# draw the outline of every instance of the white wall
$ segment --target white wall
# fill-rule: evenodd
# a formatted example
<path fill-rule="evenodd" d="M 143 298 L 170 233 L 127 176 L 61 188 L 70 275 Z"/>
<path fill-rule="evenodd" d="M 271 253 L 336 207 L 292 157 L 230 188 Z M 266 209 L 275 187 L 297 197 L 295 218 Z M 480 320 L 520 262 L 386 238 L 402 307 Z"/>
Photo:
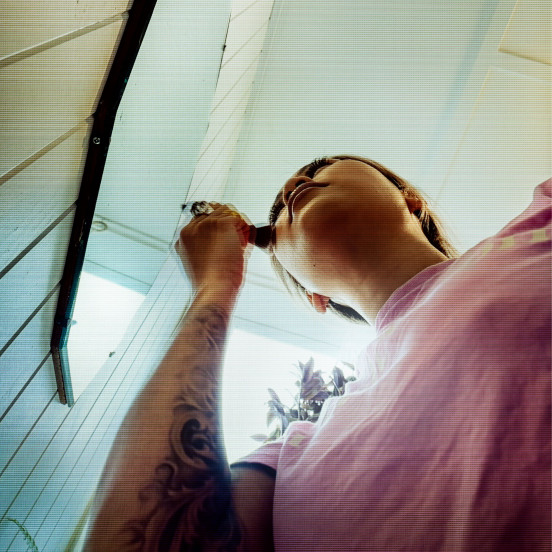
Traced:
<path fill-rule="evenodd" d="M 84 162 L 91 120 L 125 20 L 126 0 L 57 2 L 46 0 L 28 3 L 4 2 L 0 8 L 4 51 L 0 60 L 2 103 L 0 114 L 0 383 L 0 550 L 27 549 L 23 536 L 7 518 L 15 518 L 26 527 L 41 550 L 62 550 L 73 545 L 72 537 L 84 515 L 119 423 L 140 386 L 162 356 L 173 327 L 180 316 L 188 291 L 181 279 L 171 284 L 169 277 L 176 267 L 172 259 L 164 266 L 115 356 L 106 364 L 71 409 L 59 403 L 50 351 L 53 319 Z M 221 55 L 231 8 L 228 1 L 204 2 L 206 35 L 212 26 L 225 32 L 210 36 Z M 205 70 L 214 71 L 212 96 L 221 59 Z M 206 128 L 209 115 L 209 100 L 204 117 Z"/>

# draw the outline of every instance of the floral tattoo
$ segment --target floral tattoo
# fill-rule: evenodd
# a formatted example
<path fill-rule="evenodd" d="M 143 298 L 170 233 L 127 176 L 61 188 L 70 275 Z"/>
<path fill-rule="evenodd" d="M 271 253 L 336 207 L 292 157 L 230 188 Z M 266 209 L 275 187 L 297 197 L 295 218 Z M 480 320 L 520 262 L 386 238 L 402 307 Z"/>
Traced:
<path fill-rule="evenodd" d="M 193 323 L 195 340 L 191 344 L 190 364 L 186 371 L 186 381 L 175 401 L 172 424 L 169 435 L 170 453 L 157 467 L 150 483 L 142 489 L 139 496 L 140 502 L 149 513 L 146 517 L 128 522 L 123 531 L 127 549 L 133 551 L 194 551 L 213 550 L 236 551 L 241 549 L 242 530 L 233 510 L 231 498 L 231 477 L 224 450 L 218 413 L 218 379 L 213 365 L 219 361 L 226 333 L 226 317 L 219 307 L 209 306 L 194 315 Z"/>

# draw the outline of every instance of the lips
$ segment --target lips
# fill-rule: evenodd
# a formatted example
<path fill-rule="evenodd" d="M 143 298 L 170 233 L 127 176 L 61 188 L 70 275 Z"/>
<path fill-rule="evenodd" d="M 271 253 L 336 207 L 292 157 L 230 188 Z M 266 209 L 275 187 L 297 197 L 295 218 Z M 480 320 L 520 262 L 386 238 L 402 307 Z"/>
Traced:
<path fill-rule="evenodd" d="M 325 187 L 329 184 L 310 182 L 306 182 L 297 187 L 293 192 L 288 203 L 288 209 L 290 224 L 293 217 L 293 207 L 297 199 L 307 190 L 314 187 Z"/>

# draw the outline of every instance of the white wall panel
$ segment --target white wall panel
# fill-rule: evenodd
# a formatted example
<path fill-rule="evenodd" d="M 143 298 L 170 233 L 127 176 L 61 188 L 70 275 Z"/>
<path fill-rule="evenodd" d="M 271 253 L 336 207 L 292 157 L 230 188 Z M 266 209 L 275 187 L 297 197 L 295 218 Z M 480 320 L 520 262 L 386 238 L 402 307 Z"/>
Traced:
<path fill-rule="evenodd" d="M 500 47 L 500 51 L 548 65 L 552 65 L 552 39 L 551 35 L 552 13 L 552 6 L 549 0 L 518 0 L 510 21 L 505 31 Z"/>
<path fill-rule="evenodd" d="M 70 136 L 26 167 L 0 186 L 0 271 L 20 253 L 23 244 L 30 244 L 63 213 L 75 202 L 78 197 L 86 153 L 86 147 L 90 129 L 90 123 L 81 123 Z"/>
<path fill-rule="evenodd" d="M 0 68 L 0 85 L 3 91 L 0 112 L 0 176 L 73 127 L 93 113 L 108 69 L 117 46 L 119 35 L 124 22 L 122 18 L 114 23 L 4 67 Z"/>
<path fill-rule="evenodd" d="M 51 362 L 46 362 L 41 368 L 2 420 L 0 424 L 0 441 L 3 445 L 0 449 L 0 473 L 3 472 L 10 460 L 17 450 L 36 421 L 49 404 L 52 399 L 57 393 L 57 386 Z"/>
<path fill-rule="evenodd" d="M 0 328 L 0 348 L 7 342 L 40 304 L 43 300 L 58 284 L 62 276 L 74 215 L 73 210 L 34 247 L 5 275 L 0 280 L 0 317 L 2 321 Z"/>
<path fill-rule="evenodd" d="M 237 7 L 234 1 L 232 7 L 233 15 L 228 30 L 225 53 L 223 64 L 227 64 L 246 43 L 257 39 L 259 33 L 265 34 L 269 18 L 272 10 L 273 0 L 259 0 L 251 4 L 245 9 L 238 13 L 237 17 L 233 17 Z"/>
<path fill-rule="evenodd" d="M 249 88 L 253 79 L 256 62 L 259 57 L 260 50 L 264 41 L 264 35 L 266 31 L 266 26 L 261 30 L 265 31 L 259 33 L 239 51 L 237 55 L 221 68 L 220 77 L 214 100 L 214 106 L 213 110 L 219 109 L 221 104 L 225 104 L 228 96 L 241 82 L 246 82 Z M 252 70 L 253 76 L 250 76 Z"/>
<path fill-rule="evenodd" d="M 16 494 L 12 488 L 4 499 L 10 504 L 9 515 L 23 521 L 33 534 L 42 539 L 40 549 L 51 536 L 52 518 L 46 525 L 44 516 L 59 516 L 67 500 L 74 499 L 75 509 L 82 513 L 90 496 L 73 497 L 73 489 L 83 477 L 84 469 L 97 478 L 100 474 L 113 437 L 125 413 L 126 409 L 152 368 L 158 364 L 164 354 L 168 336 L 160 337 L 167 328 L 172 328 L 177 321 L 187 298 L 187 287 L 181 277 L 178 286 L 168 278 L 176 269 L 174 262 L 169 259 L 134 320 L 116 356 L 109 360 L 71 409 L 63 420 L 57 420 L 56 430 L 49 441 L 42 438 L 43 448 L 38 449 L 43 453 L 32 455 L 36 463 L 31 472 L 29 463 L 22 462 L 28 475 L 18 478 L 25 483 Z M 56 420 L 57 404 L 51 403 L 42 418 Z M 6 472 L 10 477 L 20 460 L 20 450 Z M 34 429 L 27 441 L 41 442 L 40 438 L 34 440 Z M 5 549 L 3 540 L 0 533 L 0 548 Z M 68 534 L 64 533 L 59 537 L 67 540 Z M 3 483 L 4 476 L 0 476 L 0 488 Z M 29 452 L 25 446 L 21 450 Z"/>
<path fill-rule="evenodd" d="M 451 168 L 438 202 L 442 209 L 443 217 L 458 236 L 463 250 L 471 247 L 483 239 L 495 233 L 523 210 L 531 202 L 533 189 L 552 174 L 552 132 L 551 128 L 552 112 L 551 86 L 549 82 L 541 81 L 505 70 L 491 68 Z"/>
<path fill-rule="evenodd" d="M 187 197 L 188 200 L 195 199 L 214 199 L 220 196 L 210 196 L 214 189 L 213 184 L 210 180 L 214 172 L 220 173 L 220 158 L 229 150 L 233 152 L 239 136 L 243 119 L 243 115 L 248 103 L 250 91 L 250 80 L 248 83 L 248 77 L 252 78 L 256 70 L 256 65 L 250 67 L 249 72 L 244 78 L 237 81 L 233 90 L 228 94 L 223 102 L 213 111 L 208 131 L 204 142 L 208 144 L 202 151 L 195 168 L 194 175 Z M 227 183 L 225 177 L 223 185 Z"/>
<path fill-rule="evenodd" d="M 42 453 L 49 445 L 53 436 L 64 419 L 69 415 L 70 411 L 67 406 L 60 404 L 53 395 L 51 400 L 45 412 L 36 420 L 31 432 L 22 443 L 15 456 L 4 471 L 0 475 L 0 510 L 3 516 L 16 498 L 20 495 L 22 487 L 29 479 L 38 461 L 43 458 Z M 17 528 L 3 522 L 0 526 L 0 550 L 6 550 L 17 532 Z M 25 516 L 24 512 L 12 511 L 14 518 L 23 523 Z M 45 365 L 43 370 L 53 372 L 53 365 L 50 358 Z M 35 497 L 27 497 L 26 511 L 31 508 Z M 43 473 L 47 478 L 52 467 Z"/>
<path fill-rule="evenodd" d="M 46 42 L 83 28 L 125 11 L 132 2 L 128 0 L 32 0 L 23 2 L 19 0 L 3 0 L 0 4 L 0 35 L 2 39 L 0 43 L 0 61 L 11 54 Z"/>
<path fill-rule="evenodd" d="M 50 343 L 56 306 L 59 293 L 57 289 L 46 301 L 40 309 L 0 356 L 0 418 L 4 415 L 6 410 L 14 400 L 50 352 Z M 2 431 L 2 422 L 0 422 L 0 431 Z"/>
<path fill-rule="evenodd" d="M 183 291 L 187 288 L 181 278 L 171 278 L 167 280 L 159 299 L 151 307 L 145 326 L 139 330 L 137 337 L 115 367 L 116 374 L 124 374 L 116 389 L 112 377 L 109 383 L 110 389 L 102 394 L 110 397 L 101 410 L 95 405 L 87 417 L 80 433 L 88 433 L 90 437 L 83 449 L 70 446 L 42 496 L 45 503 L 54 493 L 58 493 L 46 517 L 42 520 L 39 514 L 42 510 L 40 501 L 27 519 L 27 524 L 34 528 L 34 524 L 40 519 L 40 526 L 35 538 L 47 548 L 55 538 L 54 531 L 57 524 L 66 523 L 70 520 L 75 524 L 77 520 L 75 513 L 82 511 L 84 504 L 81 496 L 88 496 L 96 482 L 89 474 L 100 473 L 118 428 L 137 392 L 142 386 L 154 367 L 159 363 L 168 346 L 168 336 L 162 337 L 164 329 L 174 326 L 180 317 L 185 299 Z M 168 262 L 164 268 L 164 280 L 168 271 L 174 276 L 174 264 Z M 83 485 L 88 493 L 80 496 L 75 494 L 75 487 Z"/>

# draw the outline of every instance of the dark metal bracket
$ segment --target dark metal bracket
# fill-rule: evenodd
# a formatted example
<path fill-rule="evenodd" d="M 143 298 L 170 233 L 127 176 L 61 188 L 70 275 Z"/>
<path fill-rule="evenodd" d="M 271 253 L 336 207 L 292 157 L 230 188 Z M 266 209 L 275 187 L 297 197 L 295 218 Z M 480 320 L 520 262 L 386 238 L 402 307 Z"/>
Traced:
<path fill-rule="evenodd" d="M 135 0 L 128 14 L 128 19 L 110 69 L 95 113 L 81 184 L 63 275 L 60 284 L 60 290 L 51 340 L 51 348 L 60 402 L 71 407 L 74 403 L 67 349 L 67 345 L 76 296 L 85 256 L 88 240 L 117 111 L 143 39 L 156 4 L 156 0 Z"/>

